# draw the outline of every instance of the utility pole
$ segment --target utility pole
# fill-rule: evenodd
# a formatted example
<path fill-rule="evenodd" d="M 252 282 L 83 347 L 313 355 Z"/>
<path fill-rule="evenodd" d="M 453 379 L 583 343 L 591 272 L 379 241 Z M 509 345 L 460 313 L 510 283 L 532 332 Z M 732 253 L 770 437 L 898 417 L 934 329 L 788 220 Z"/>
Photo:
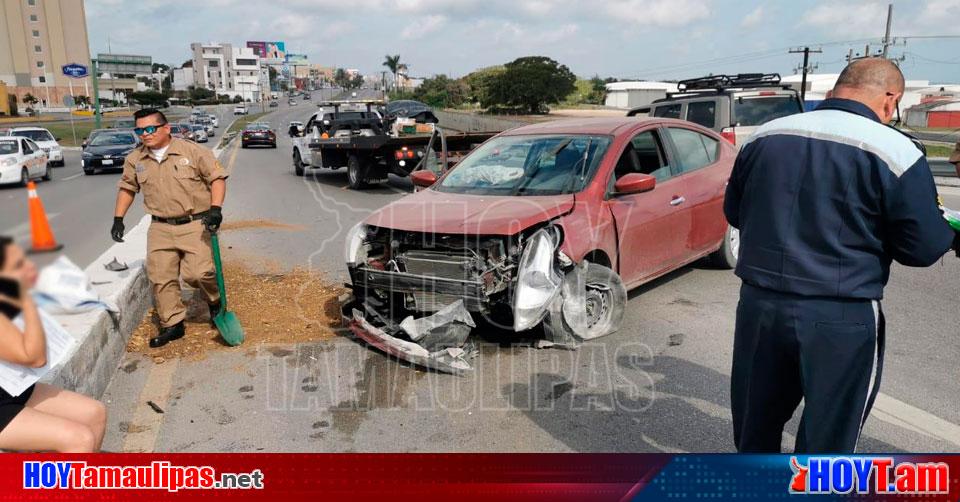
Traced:
<path fill-rule="evenodd" d="M 807 75 L 811 70 L 809 63 L 809 55 L 812 53 L 822 53 L 822 49 L 811 50 L 809 46 L 802 49 L 792 49 L 788 52 L 792 54 L 798 53 L 802 53 L 803 55 L 802 77 L 801 88 L 801 100 L 805 102 L 805 96 L 807 84 Z"/>
<path fill-rule="evenodd" d="M 893 11 L 893 3 L 888 4 L 888 12 L 886 24 L 885 35 L 883 41 L 882 57 L 885 59 L 888 57 L 889 48 L 892 44 L 891 37 L 892 17 Z"/>

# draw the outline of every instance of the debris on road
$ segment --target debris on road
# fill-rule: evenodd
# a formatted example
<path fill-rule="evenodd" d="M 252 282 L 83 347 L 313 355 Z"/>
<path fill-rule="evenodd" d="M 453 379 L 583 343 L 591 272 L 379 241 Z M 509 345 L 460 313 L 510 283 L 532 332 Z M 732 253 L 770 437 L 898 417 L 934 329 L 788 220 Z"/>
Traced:
<path fill-rule="evenodd" d="M 238 260 L 228 260 L 225 264 L 225 277 L 231 288 L 230 305 L 244 324 L 247 345 L 255 346 L 264 343 L 297 343 L 324 340 L 336 336 L 335 330 L 340 327 L 340 313 L 337 298 L 343 292 L 343 288 L 331 285 L 317 274 L 298 268 L 284 272 L 277 264 L 264 264 L 274 270 L 253 271 Z M 194 361 L 205 359 L 209 351 L 242 350 L 229 347 L 222 340 L 219 334 L 210 324 L 208 309 L 200 293 L 196 293 L 187 302 L 186 337 L 158 349 L 149 348 L 149 338 L 157 334 L 157 320 L 153 308 L 134 332 L 127 346 L 127 352 L 140 353 L 153 359 L 156 364 L 176 359 L 187 358 Z"/>
<path fill-rule="evenodd" d="M 129 269 L 128 264 L 120 262 L 116 257 L 109 263 L 104 265 L 104 268 L 109 271 L 115 272 L 119 272 L 124 271 Z"/>
<path fill-rule="evenodd" d="M 408 316 L 399 324 L 405 333 L 415 342 L 429 351 L 433 352 L 452 347 L 462 347 L 471 331 L 476 325 L 469 312 L 465 307 L 462 300 L 457 301 L 445 307 L 433 315 L 416 319 L 412 316 Z"/>
<path fill-rule="evenodd" d="M 147 405 L 148 405 L 158 414 L 165 414 L 164 410 L 155 403 L 152 401 L 147 401 Z"/>

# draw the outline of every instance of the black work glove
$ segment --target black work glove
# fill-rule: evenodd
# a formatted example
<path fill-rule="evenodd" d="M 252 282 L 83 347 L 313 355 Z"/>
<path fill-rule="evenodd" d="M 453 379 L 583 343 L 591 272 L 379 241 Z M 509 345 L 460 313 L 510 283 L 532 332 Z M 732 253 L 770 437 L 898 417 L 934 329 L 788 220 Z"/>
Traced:
<path fill-rule="evenodd" d="M 219 206 L 211 206 L 211 208 L 203 218 L 203 223 L 209 232 L 213 233 L 217 232 L 223 220 L 222 213 L 222 208 Z"/>
<path fill-rule="evenodd" d="M 957 257 L 960 258 L 960 232 L 955 232 L 955 236 L 954 238 L 952 247 L 955 252 Z"/>
<path fill-rule="evenodd" d="M 123 237 L 125 228 L 122 217 L 114 217 L 114 221 L 110 233 L 113 240 L 117 242 L 124 242 Z"/>

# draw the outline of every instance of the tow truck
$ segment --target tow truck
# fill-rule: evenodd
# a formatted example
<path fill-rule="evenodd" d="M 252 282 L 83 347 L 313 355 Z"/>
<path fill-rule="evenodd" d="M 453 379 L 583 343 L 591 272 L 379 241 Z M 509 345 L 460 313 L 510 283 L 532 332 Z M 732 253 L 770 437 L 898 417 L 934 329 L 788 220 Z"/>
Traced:
<path fill-rule="evenodd" d="M 404 117 L 383 115 L 385 102 L 380 100 L 341 100 L 317 102 L 318 109 L 303 127 L 292 125 L 289 131 L 293 144 L 292 159 L 295 173 L 301 177 L 311 170 L 347 168 L 350 189 L 359 190 L 370 185 L 387 181 L 390 173 L 406 178 L 417 169 L 426 168 L 439 175 L 454 165 L 473 148 L 496 134 L 492 132 L 446 134 L 435 122 L 403 121 Z"/>

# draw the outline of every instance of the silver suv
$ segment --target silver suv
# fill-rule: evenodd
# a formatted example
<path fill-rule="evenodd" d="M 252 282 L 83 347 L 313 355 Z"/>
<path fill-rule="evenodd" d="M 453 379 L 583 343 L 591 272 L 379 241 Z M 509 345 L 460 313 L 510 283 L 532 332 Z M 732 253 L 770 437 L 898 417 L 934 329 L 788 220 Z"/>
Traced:
<path fill-rule="evenodd" d="M 714 130 L 733 144 L 740 145 L 762 124 L 775 119 L 803 112 L 803 105 L 798 93 L 787 85 L 780 85 L 780 74 L 739 74 L 734 76 L 719 75 L 680 81 L 677 93 L 668 93 L 666 98 L 654 101 L 651 105 L 631 110 L 629 116 L 642 114 L 647 111 L 649 116 L 684 119 Z"/>

